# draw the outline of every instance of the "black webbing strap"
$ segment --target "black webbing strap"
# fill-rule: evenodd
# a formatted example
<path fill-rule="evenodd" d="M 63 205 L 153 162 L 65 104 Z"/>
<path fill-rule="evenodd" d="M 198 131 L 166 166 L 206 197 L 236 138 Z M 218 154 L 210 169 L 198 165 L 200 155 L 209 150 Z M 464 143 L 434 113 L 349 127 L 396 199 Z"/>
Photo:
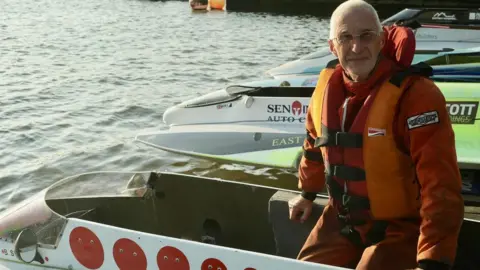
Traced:
<path fill-rule="evenodd" d="M 361 248 L 365 248 L 371 245 L 373 245 L 381 241 L 385 238 L 385 232 L 389 222 L 383 221 L 374 221 L 371 228 L 367 233 L 365 244 L 363 241 L 358 231 L 355 230 L 354 226 L 358 225 L 362 225 L 366 223 L 366 220 L 352 219 L 348 216 L 352 212 L 370 210 L 370 203 L 368 198 L 346 194 L 340 184 L 335 180 L 331 174 L 325 174 L 326 182 L 329 194 L 336 201 L 340 203 L 339 215 L 338 213 L 337 218 L 342 225 L 340 233 L 355 245 Z M 351 167 L 341 166 L 337 166 L 336 172 L 339 172 L 343 170 L 352 170 L 351 172 L 361 169 Z M 358 176 L 356 173 L 351 176 Z"/>
<path fill-rule="evenodd" d="M 326 183 L 330 196 L 336 201 L 341 203 L 342 207 L 346 210 L 350 211 L 369 210 L 370 208 L 370 204 L 368 198 L 353 195 L 345 194 L 343 189 L 337 181 L 333 179 L 330 175 L 326 174 L 325 177 Z"/>
<path fill-rule="evenodd" d="M 332 130 L 328 128 L 322 124 L 322 136 L 316 138 L 314 146 L 316 147 L 327 146 L 339 146 L 351 148 L 358 148 L 362 147 L 363 143 L 363 134 L 357 133 L 343 132 L 339 130 Z"/>
<path fill-rule="evenodd" d="M 323 158 L 322 153 L 317 150 L 319 149 L 315 149 L 318 151 L 312 151 L 306 150 L 302 145 L 303 152 L 303 156 L 307 159 L 311 161 L 315 161 L 318 162 L 323 163 Z M 307 130 L 306 135 L 306 140 L 312 145 L 314 145 L 315 141 L 310 135 L 310 134 Z"/>
<path fill-rule="evenodd" d="M 306 139 L 310 144 L 314 145 L 315 141 L 315 139 L 313 139 L 311 135 L 307 130 L 306 135 Z"/>
<path fill-rule="evenodd" d="M 323 157 L 321 152 L 317 152 L 306 150 L 302 147 L 303 149 L 303 156 L 307 159 L 311 161 L 315 161 L 318 162 L 323 163 Z"/>
<path fill-rule="evenodd" d="M 366 175 L 365 170 L 359 168 L 347 166 L 345 165 L 333 165 L 331 163 L 327 171 L 328 175 L 337 177 L 347 181 L 365 181 L 366 177 Z"/>
<path fill-rule="evenodd" d="M 398 87 L 400 87 L 403 81 L 407 76 L 414 75 L 418 75 L 426 77 L 429 77 L 433 75 L 433 70 L 431 66 L 423 62 L 419 62 L 419 63 L 412 65 L 408 68 L 404 70 L 400 71 L 396 73 L 390 78 L 389 82 Z"/>

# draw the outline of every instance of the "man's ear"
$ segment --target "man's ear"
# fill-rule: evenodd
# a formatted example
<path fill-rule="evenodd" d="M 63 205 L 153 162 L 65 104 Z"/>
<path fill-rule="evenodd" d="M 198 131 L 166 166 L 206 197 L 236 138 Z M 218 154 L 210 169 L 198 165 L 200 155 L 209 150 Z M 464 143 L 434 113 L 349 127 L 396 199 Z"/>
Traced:
<path fill-rule="evenodd" d="M 334 41 L 329 39 L 328 41 L 330 50 L 338 59 L 338 55 L 337 52 L 333 43 L 333 42 Z"/>
<path fill-rule="evenodd" d="M 382 50 L 385 45 L 386 43 L 387 33 L 386 35 L 385 29 L 383 29 L 384 31 L 380 32 L 381 46 L 381 48 Z"/>

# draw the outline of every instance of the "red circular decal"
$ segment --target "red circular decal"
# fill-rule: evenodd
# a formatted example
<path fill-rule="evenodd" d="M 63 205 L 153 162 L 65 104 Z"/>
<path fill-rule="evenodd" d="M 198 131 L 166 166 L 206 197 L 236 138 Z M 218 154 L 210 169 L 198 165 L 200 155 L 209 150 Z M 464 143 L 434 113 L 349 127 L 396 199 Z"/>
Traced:
<path fill-rule="evenodd" d="M 157 264 L 160 270 L 190 270 L 189 262 L 187 258 L 183 253 L 183 252 L 176 248 L 171 246 L 165 246 L 160 249 L 157 255 Z"/>
<path fill-rule="evenodd" d="M 102 244 L 97 236 L 92 231 L 87 228 L 83 227 L 77 227 L 71 231 L 69 241 L 71 250 L 78 262 L 88 269 L 96 269 L 102 266 L 104 259 L 104 252 Z"/>
<path fill-rule="evenodd" d="M 113 248 L 113 253 L 114 259 L 116 263 L 120 270 L 136 269 L 140 270 L 143 269 L 147 269 L 147 261 L 146 256 L 140 246 L 130 239 L 123 238 L 116 241 Z"/>
<path fill-rule="evenodd" d="M 209 258 L 204 261 L 201 266 L 201 270 L 227 270 L 227 268 L 220 260 L 213 258 Z"/>
<path fill-rule="evenodd" d="M 300 115 L 302 112 L 302 104 L 298 101 L 297 100 L 293 102 L 291 106 L 292 110 L 292 114 L 295 115 Z"/>
<path fill-rule="evenodd" d="M 256 270 L 256 268 L 248 267 L 249 268 L 245 268 L 245 270 Z"/>

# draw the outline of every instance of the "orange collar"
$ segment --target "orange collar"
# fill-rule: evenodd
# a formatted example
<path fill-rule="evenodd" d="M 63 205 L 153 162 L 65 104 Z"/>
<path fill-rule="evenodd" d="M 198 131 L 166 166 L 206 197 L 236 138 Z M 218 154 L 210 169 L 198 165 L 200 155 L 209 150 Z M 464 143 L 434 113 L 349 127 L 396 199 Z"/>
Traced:
<path fill-rule="evenodd" d="M 369 79 L 363 82 L 355 82 L 350 79 L 343 70 L 340 66 L 343 76 L 343 82 L 347 91 L 347 95 L 352 96 L 350 95 L 356 96 L 356 99 L 363 99 L 367 97 L 372 89 L 373 89 L 381 82 L 393 74 L 396 69 L 396 66 L 394 62 L 384 57 L 381 57 L 378 62 Z"/>

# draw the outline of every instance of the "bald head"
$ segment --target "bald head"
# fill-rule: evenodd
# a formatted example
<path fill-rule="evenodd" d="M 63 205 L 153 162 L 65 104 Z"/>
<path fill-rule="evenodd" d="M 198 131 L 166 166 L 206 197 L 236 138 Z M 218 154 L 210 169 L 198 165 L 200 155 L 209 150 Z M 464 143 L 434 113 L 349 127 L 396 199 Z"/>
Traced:
<path fill-rule="evenodd" d="M 328 41 L 331 51 L 338 59 L 341 66 L 347 75 L 354 81 L 363 81 L 368 79 L 369 75 L 376 65 L 380 53 L 385 43 L 385 33 L 384 33 L 376 11 L 371 5 L 364 1 L 360 0 L 350 0 L 343 3 L 333 12 L 331 20 L 330 38 Z"/>
<path fill-rule="evenodd" d="M 336 8 L 332 14 L 330 22 L 330 31 L 329 38 L 331 39 L 335 38 L 337 31 L 338 26 L 341 21 L 347 16 L 353 14 L 357 14 L 357 16 L 368 16 L 369 21 L 373 19 L 378 31 L 380 32 L 382 28 L 380 20 L 376 11 L 373 6 L 365 1 L 361 0 L 348 0 L 341 4 Z"/>

